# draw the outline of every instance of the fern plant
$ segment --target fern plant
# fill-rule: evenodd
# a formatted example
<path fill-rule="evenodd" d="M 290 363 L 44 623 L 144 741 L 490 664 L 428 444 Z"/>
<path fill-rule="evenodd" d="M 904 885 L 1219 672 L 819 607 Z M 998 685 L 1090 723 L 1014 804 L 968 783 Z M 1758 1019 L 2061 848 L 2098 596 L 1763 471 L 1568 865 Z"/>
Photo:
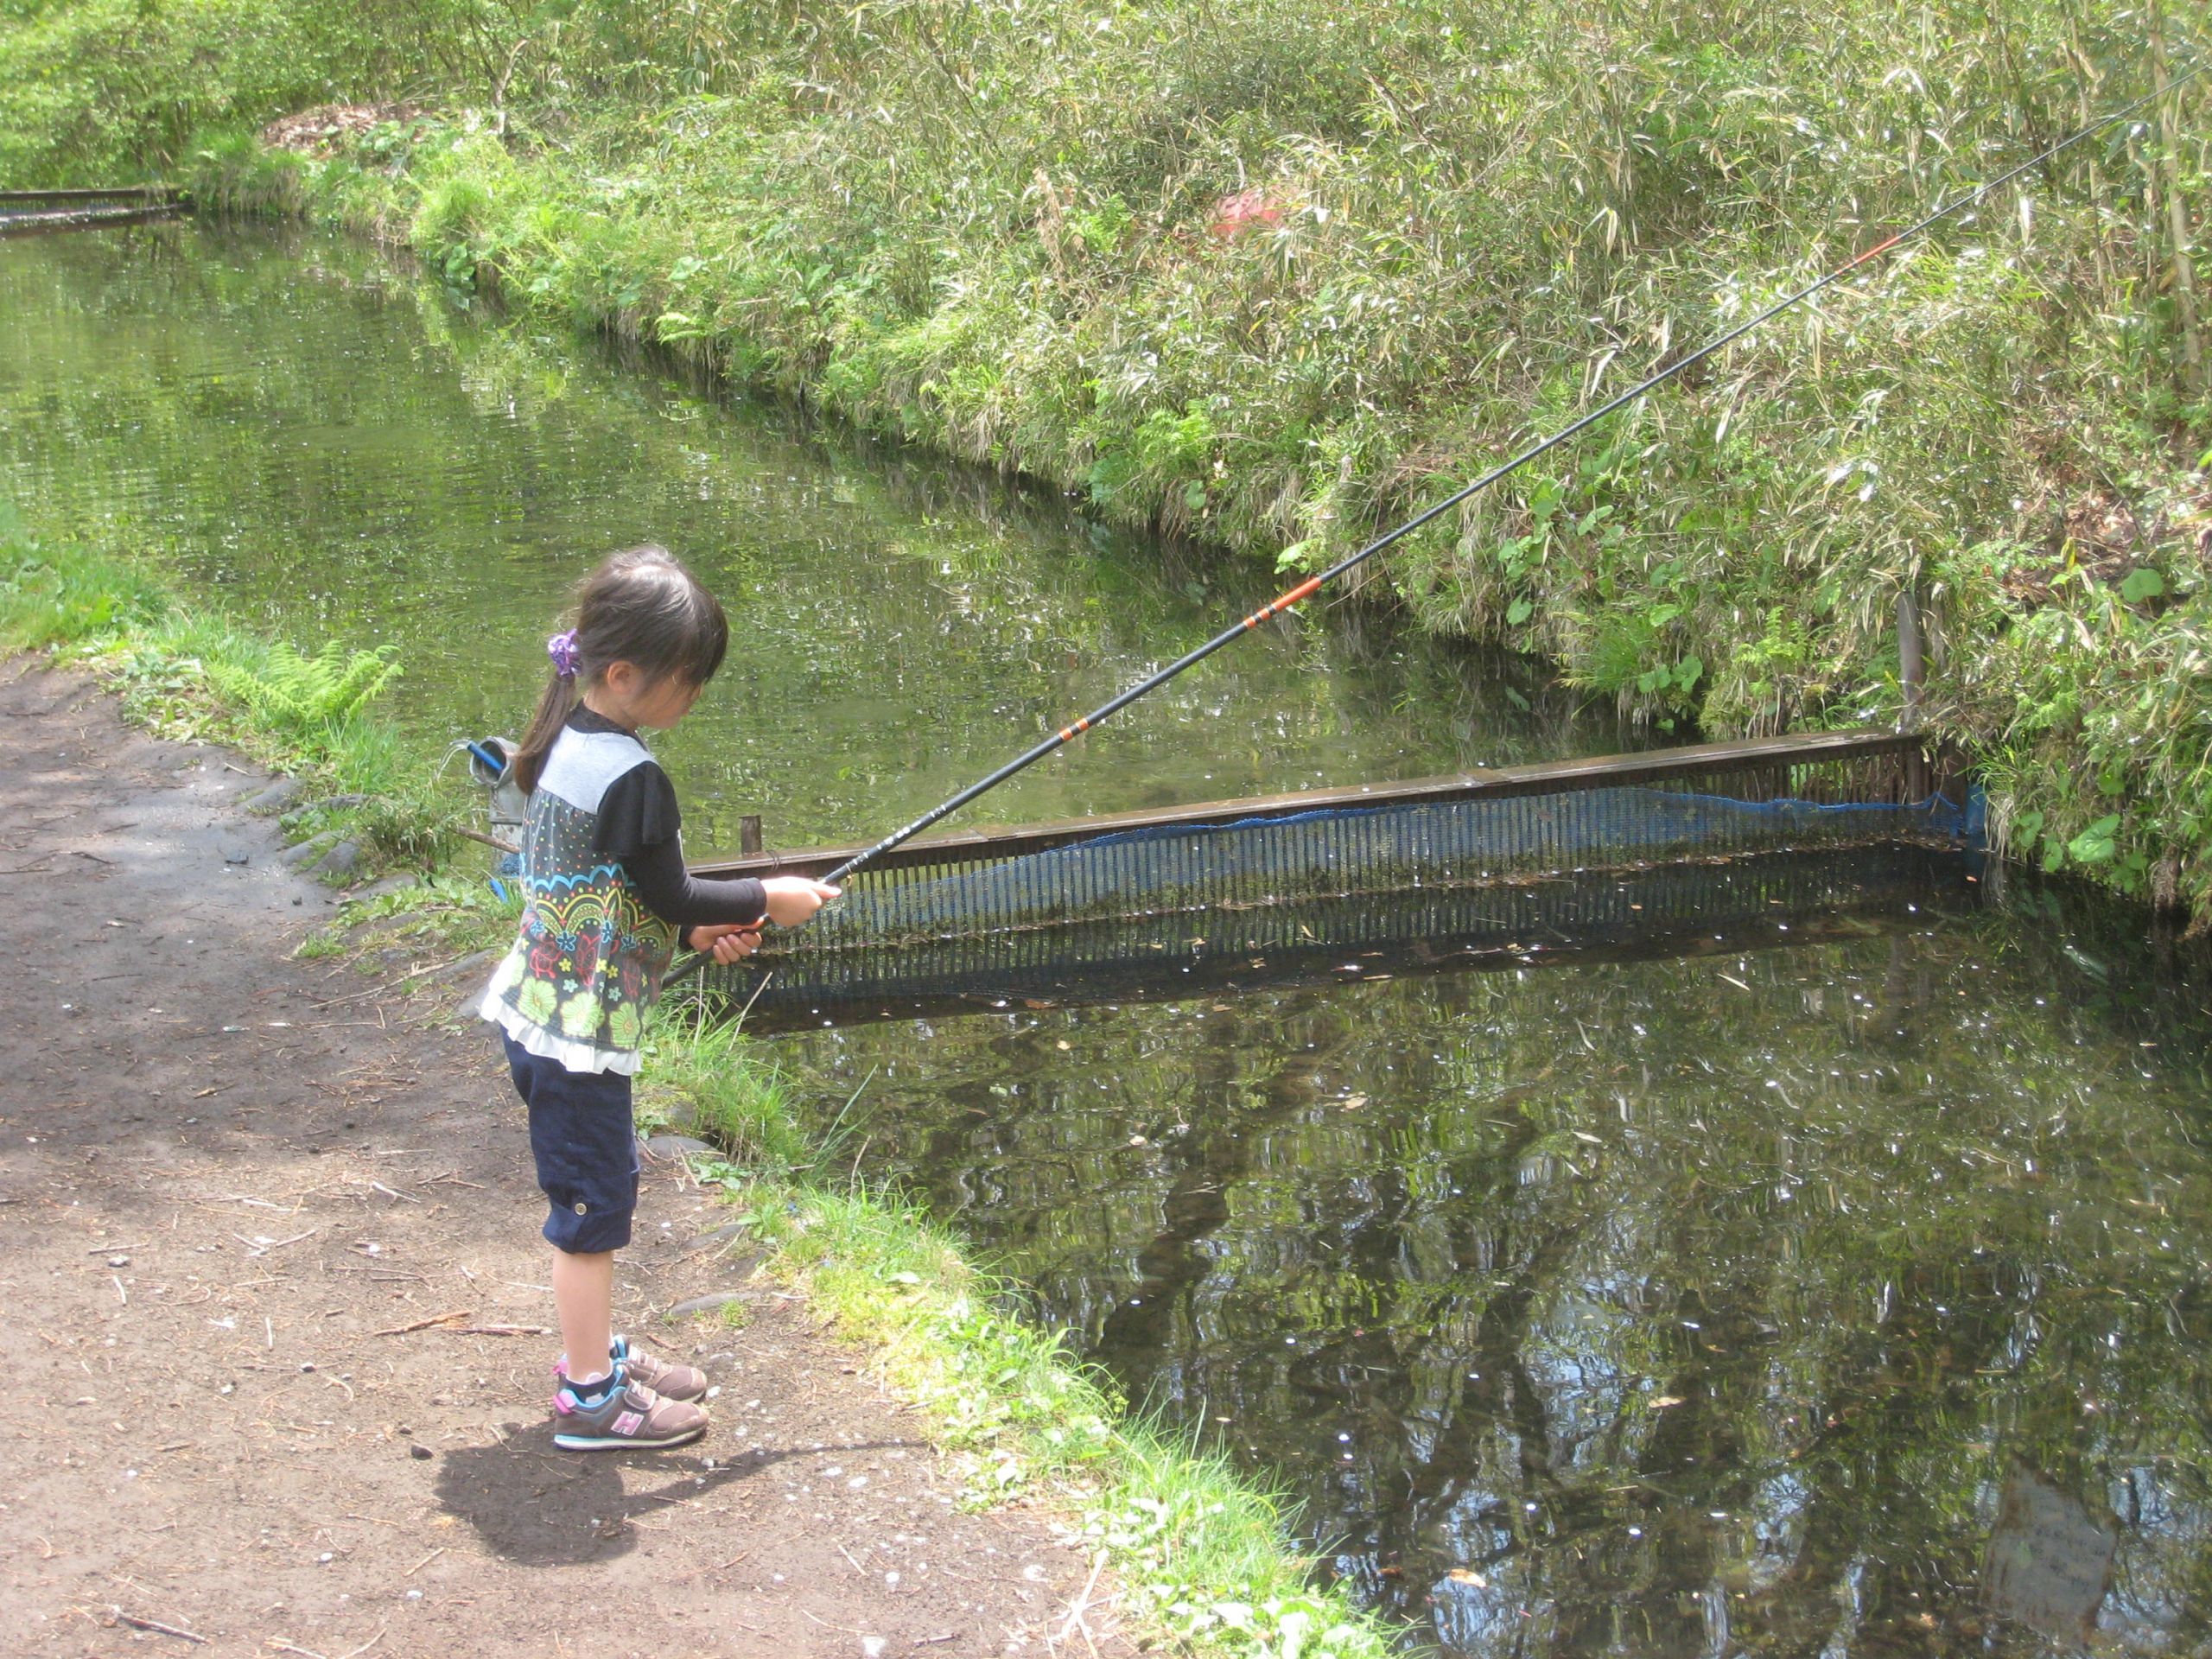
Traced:
<path fill-rule="evenodd" d="M 273 644 L 260 664 L 251 666 L 212 660 L 205 664 L 207 675 L 222 694 L 245 706 L 276 728 L 294 734 L 306 734 L 343 721 L 371 702 L 400 671 L 389 647 L 347 652 L 334 641 L 310 657 L 286 643 Z"/>

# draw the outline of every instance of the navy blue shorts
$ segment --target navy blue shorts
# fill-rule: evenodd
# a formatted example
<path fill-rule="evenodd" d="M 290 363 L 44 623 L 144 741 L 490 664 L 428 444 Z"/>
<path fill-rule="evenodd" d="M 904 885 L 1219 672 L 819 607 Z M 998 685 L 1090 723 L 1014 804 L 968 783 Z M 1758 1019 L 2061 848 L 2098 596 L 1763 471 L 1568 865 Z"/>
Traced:
<path fill-rule="evenodd" d="M 639 1187 L 639 1165 L 632 1108 L 632 1079 L 624 1074 L 573 1072 L 556 1060 L 532 1054 L 502 1032 L 514 1086 L 526 1106 L 537 1180 L 550 1204 L 543 1236 L 559 1250 L 582 1254 L 614 1250 L 630 1243 Z"/>

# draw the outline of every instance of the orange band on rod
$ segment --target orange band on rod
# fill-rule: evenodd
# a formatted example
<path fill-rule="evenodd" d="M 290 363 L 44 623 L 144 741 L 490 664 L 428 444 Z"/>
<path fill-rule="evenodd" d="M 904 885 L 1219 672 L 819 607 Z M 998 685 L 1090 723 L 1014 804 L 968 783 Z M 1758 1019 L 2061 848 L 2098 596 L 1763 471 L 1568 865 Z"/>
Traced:
<path fill-rule="evenodd" d="M 1891 238 L 1860 254 L 1850 263 L 1854 267 L 1876 257 L 1895 245 L 1902 239 L 1901 234 Z"/>
<path fill-rule="evenodd" d="M 1322 587 L 1323 578 L 1316 574 L 1273 602 L 1269 609 L 1274 612 L 1280 612 L 1294 606 Z"/>

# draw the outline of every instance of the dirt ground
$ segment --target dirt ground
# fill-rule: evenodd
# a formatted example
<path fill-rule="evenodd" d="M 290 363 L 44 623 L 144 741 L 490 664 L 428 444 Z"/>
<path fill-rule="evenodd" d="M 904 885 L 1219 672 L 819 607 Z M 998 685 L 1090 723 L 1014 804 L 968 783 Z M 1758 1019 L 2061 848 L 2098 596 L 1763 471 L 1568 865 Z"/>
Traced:
<path fill-rule="evenodd" d="M 550 1309 L 524 1130 L 487 1027 L 456 1035 L 415 1011 L 458 997 L 363 995 L 360 977 L 286 956 L 332 895 L 277 863 L 278 831 L 238 807 L 267 779 L 222 752 L 156 742 L 126 728 L 89 683 L 17 660 L 0 669 L 0 938 L 23 973 L 0 1012 L 0 1649 L 10 1654 L 810 1656 L 1129 1652 L 1109 1628 L 1109 1590 L 1037 1512 L 960 1513 L 952 1473 L 864 1363 L 704 1237 L 724 1217 L 665 1165 L 650 1173 L 637 1246 L 620 1258 L 617 1311 L 626 1330 L 706 1364 L 719 1387 L 709 1438 L 673 1454 L 564 1454 L 550 1441 Z M 689 1298 L 743 1287 L 748 1322 L 662 1315 Z"/>

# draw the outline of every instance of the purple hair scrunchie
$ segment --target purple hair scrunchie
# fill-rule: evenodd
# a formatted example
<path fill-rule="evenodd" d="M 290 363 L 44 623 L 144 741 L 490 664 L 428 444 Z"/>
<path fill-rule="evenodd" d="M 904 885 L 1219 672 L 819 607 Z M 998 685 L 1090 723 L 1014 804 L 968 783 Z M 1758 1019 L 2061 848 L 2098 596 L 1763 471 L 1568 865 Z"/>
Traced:
<path fill-rule="evenodd" d="M 572 678 L 577 674 L 579 659 L 575 630 L 570 630 L 548 637 L 546 648 L 558 677 L 563 679 Z"/>

